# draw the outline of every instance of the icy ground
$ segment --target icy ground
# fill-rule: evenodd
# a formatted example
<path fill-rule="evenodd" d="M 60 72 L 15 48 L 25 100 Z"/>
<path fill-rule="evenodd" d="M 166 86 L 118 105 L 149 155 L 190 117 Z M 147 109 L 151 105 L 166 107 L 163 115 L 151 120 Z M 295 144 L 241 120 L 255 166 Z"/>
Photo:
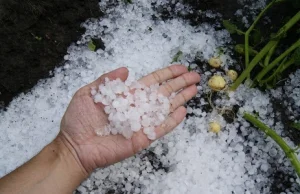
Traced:
<path fill-rule="evenodd" d="M 207 80 L 213 74 L 211 69 L 199 67 L 192 63 L 196 58 L 205 62 L 217 52 L 219 48 L 231 41 L 228 33 L 223 30 L 217 31 L 208 24 L 201 24 L 195 28 L 180 19 L 173 19 L 166 21 L 161 20 L 156 8 L 160 4 L 168 8 L 166 1 L 156 1 L 156 5 L 151 5 L 152 0 L 143 0 L 130 4 L 110 5 L 108 1 L 104 1 L 99 5 L 107 15 L 100 20 L 89 20 L 84 25 L 87 30 L 80 40 L 69 48 L 68 53 L 65 57 L 65 66 L 55 69 L 53 78 L 42 80 L 30 93 L 18 96 L 0 116 L 0 176 L 5 175 L 32 157 L 55 137 L 59 130 L 60 120 L 74 92 L 80 87 L 94 80 L 103 73 L 122 66 L 128 66 L 131 76 L 140 77 L 157 69 L 167 66 L 178 51 L 183 51 L 181 62 L 202 74 L 202 81 L 198 88 L 199 92 L 196 99 L 190 103 L 188 108 L 189 116 L 175 131 L 153 144 L 149 149 L 142 152 L 136 156 L 104 169 L 100 169 L 93 173 L 78 189 L 77 193 L 105 193 L 109 192 L 122 193 L 170 193 L 213 194 L 270 193 L 273 173 L 279 169 L 287 175 L 283 178 L 293 185 L 284 193 L 299 193 L 299 188 L 295 182 L 293 170 L 282 152 L 274 142 L 252 127 L 237 114 L 237 119 L 228 122 L 214 111 L 207 109 L 208 105 L 207 96 L 210 91 L 207 86 Z M 245 111 L 256 111 L 264 122 L 271 126 L 279 132 L 283 130 L 282 123 L 274 120 L 275 114 L 270 101 L 271 95 L 282 94 L 279 90 L 272 93 L 263 93 L 255 89 L 250 89 L 243 86 L 236 92 L 229 95 L 227 99 L 218 97 L 213 103 L 218 107 L 238 105 Z M 104 41 L 106 47 L 105 51 L 99 50 L 92 52 L 85 46 L 91 37 L 100 38 Z M 212 120 L 218 120 L 223 126 L 222 132 L 217 135 L 208 131 L 208 123 Z M 230 51 L 226 51 L 222 58 L 224 62 L 224 69 L 235 66 L 236 62 L 230 58 Z M 299 70 L 287 83 L 292 87 L 296 87 L 300 80 Z M 289 90 L 296 103 L 286 106 L 295 106 L 299 100 L 299 91 Z M 286 138 L 290 145 L 294 144 Z"/>

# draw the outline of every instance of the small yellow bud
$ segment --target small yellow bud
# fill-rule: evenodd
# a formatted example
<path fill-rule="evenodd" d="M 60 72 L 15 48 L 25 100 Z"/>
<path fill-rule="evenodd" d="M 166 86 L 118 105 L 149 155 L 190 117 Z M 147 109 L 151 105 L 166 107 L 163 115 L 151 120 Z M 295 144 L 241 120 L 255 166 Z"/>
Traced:
<path fill-rule="evenodd" d="M 210 124 L 209 122 L 210 131 L 214 133 L 219 133 L 221 131 L 221 127 L 219 123 L 215 122 L 211 122 Z"/>
<path fill-rule="evenodd" d="M 238 73 L 234 70 L 228 70 L 227 73 L 228 77 L 233 81 L 235 81 L 237 79 L 238 75 Z"/>
<path fill-rule="evenodd" d="M 226 82 L 222 76 L 218 75 L 215 75 L 209 79 L 208 84 L 211 89 L 215 91 L 219 91 L 225 88 L 226 84 Z"/>
<path fill-rule="evenodd" d="M 218 57 L 212 57 L 211 59 L 210 57 L 208 64 L 209 62 L 209 65 L 215 68 L 219 68 L 221 66 L 222 62 L 220 58 Z"/>

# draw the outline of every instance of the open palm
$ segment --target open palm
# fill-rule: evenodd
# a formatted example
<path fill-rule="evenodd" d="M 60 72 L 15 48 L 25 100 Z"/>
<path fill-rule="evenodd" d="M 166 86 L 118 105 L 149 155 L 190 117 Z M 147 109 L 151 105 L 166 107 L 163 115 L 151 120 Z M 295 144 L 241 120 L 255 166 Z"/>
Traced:
<path fill-rule="evenodd" d="M 141 130 L 133 135 L 131 139 L 127 139 L 120 135 L 97 136 L 95 130 L 104 128 L 108 123 L 108 117 L 104 111 L 104 107 L 101 103 L 95 104 L 90 92 L 92 87 L 98 87 L 104 80 L 107 76 L 111 80 L 119 78 L 124 81 L 128 78 L 128 70 L 125 68 L 118 69 L 103 75 L 95 81 L 90 84 L 83 87 L 77 91 L 70 103 L 61 122 L 61 135 L 73 150 L 74 155 L 79 161 L 84 169 L 89 173 L 99 167 L 104 167 L 120 161 L 133 155 L 149 146 L 152 141 L 148 139 L 146 135 Z M 158 83 L 161 84 L 158 92 L 168 97 L 174 92 L 180 91 L 171 102 L 171 113 L 167 119 L 160 126 L 155 129 L 156 137 L 159 138 L 166 134 L 176 127 L 185 117 L 186 113 L 186 109 L 182 106 L 198 92 L 195 84 L 199 82 L 200 78 L 198 74 L 193 72 L 189 72 L 185 66 L 179 65 L 173 65 L 164 69 L 152 73 L 140 79 L 140 82 L 147 86 Z"/>

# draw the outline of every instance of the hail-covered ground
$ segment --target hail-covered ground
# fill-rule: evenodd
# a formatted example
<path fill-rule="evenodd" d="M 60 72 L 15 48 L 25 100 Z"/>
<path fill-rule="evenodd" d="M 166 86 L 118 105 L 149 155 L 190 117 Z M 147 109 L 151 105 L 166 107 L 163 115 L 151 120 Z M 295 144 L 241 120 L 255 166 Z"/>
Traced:
<path fill-rule="evenodd" d="M 288 100 L 284 104 L 289 111 L 292 119 L 299 118 L 299 110 L 300 92 L 298 84 L 300 80 L 300 70 L 290 76 L 284 87 L 263 93 L 256 89 L 251 89 L 242 85 L 235 93 L 220 92 L 210 101 L 211 90 L 207 87 L 207 80 L 214 74 L 225 75 L 221 70 L 217 72 L 207 66 L 206 62 L 231 40 L 229 34 L 224 30 L 216 31 L 212 25 L 200 23 L 198 27 L 192 27 L 187 22 L 177 18 L 163 21 L 160 17 L 158 9 L 162 7 L 168 9 L 167 1 L 158 1 L 145 0 L 136 1 L 132 4 L 118 3 L 114 6 L 107 1 L 100 2 L 100 7 L 105 13 L 105 17 L 99 19 L 92 19 L 83 24 L 87 30 L 80 40 L 69 48 L 65 58 L 65 65 L 54 70 L 52 78 L 40 81 L 29 94 L 22 94 L 13 100 L 6 111 L 2 111 L 0 117 L 0 177 L 8 173 L 35 155 L 57 135 L 59 130 L 60 120 L 72 96 L 76 90 L 94 80 L 104 73 L 123 66 L 127 67 L 130 72 L 130 80 L 134 77 L 138 78 L 155 70 L 168 66 L 179 51 L 183 53 L 179 60 L 193 70 L 199 72 L 202 77 L 196 98 L 188 104 L 188 116 L 185 121 L 171 133 L 153 144 L 150 148 L 129 159 L 106 168 L 97 170 L 78 188 L 77 193 L 152 193 L 171 193 L 213 194 L 270 193 L 274 174 L 279 171 L 283 172 L 282 182 L 288 182 L 289 186 L 283 193 L 300 193 L 293 169 L 281 150 L 271 139 L 266 137 L 242 118 L 239 112 L 245 111 L 259 115 L 260 119 L 281 134 L 284 128 L 281 121 L 277 119 L 280 113 L 273 109 L 271 98 L 281 98 L 284 92 Z M 105 51 L 100 49 L 95 52 L 88 50 L 87 43 L 92 38 L 101 38 L 106 46 Z M 225 53 L 221 57 L 224 70 L 238 68 L 236 62 L 230 58 L 230 50 L 225 49 Z M 219 135 L 208 131 L 210 121 L 217 121 L 223 126 Z M 231 122 L 221 115 L 224 111 L 232 114 Z M 176 1 L 172 1 L 179 11 L 186 7 Z M 203 62 L 203 67 L 193 63 L 196 59 Z M 295 146 L 289 139 L 285 138 L 290 145 Z M 235 107 L 239 107 L 239 111 L 234 111 Z"/>

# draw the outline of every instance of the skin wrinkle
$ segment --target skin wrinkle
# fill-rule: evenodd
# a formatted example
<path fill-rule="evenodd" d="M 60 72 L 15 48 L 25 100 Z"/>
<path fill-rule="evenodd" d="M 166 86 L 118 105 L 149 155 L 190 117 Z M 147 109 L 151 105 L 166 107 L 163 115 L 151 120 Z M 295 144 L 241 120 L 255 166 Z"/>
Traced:
<path fill-rule="evenodd" d="M 172 120 L 175 124 L 172 126 L 177 126 L 179 124 L 176 119 L 177 118 L 172 117 L 174 116 L 172 114 L 171 117 Z"/>
<path fill-rule="evenodd" d="M 87 171 L 90 172 L 91 172 L 94 166 L 97 166 L 94 161 L 92 164 L 87 167 L 86 168 Z M 84 155 L 88 155 L 88 157 L 93 157 L 94 158 L 95 157 L 93 153 L 94 150 L 91 150 L 91 151 L 87 153 L 86 151 L 84 154 Z M 83 165 L 86 166 L 86 161 L 82 159 L 83 160 L 81 160 Z M 78 148 L 78 149 L 81 153 L 83 151 L 81 147 Z"/>
<path fill-rule="evenodd" d="M 81 158 L 80 156 L 79 158 L 79 153 L 78 153 L 76 148 L 75 147 L 73 142 L 69 141 L 69 138 L 67 138 L 69 135 L 66 135 L 64 132 L 64 136 L 66 136 L 66 139 L 73 148 L 75 150 L 76 156 L 79 160 L 82 165 L 84 163 Z M 77 133 L 70 136 L 74 136 L 76 137 L 75 141 L 80 141 L 80 142 L 84 139 L 83 136 L 85 136 L 81 133 Z M 90 172 L 86 169 L 85 168 L 86 172 Z M 78 136 L 79 134 L 79 138 L 78 140 Z M 66 133 L 68 134 L 68 132 Z"/>
<path fill-rule="evenodd" d="M 187 77 L 186 79 L 187 74 L 183 74 L 183 76 L 182 77 L 184 81 L 186 86 L 188 86 L 189 85 L 187 79 L 186 81 Z"/>
<path fill-rule="evenodd" d="M 84 126 L 83 121 L 79 120 L 78 120 L 83 127 L 84 127 L 85 131 L 85 133 L 80 133 L 80 136 L 82 137 L 86 135 L 84 134 L 88 134 L 88 130 L 87 132 L 85 125 Z M 80 138 L 83 139 L 84 139 L 84 138 Z"/>
<path fill-rule="evenodd" d="M 164 85 L 164 87 L 167 89 L 165 90 L 169 93 L 165 96 L 169 96 L 174 92 L 176 92 L 176 89 L 175 91 L 169 82 L 166 82 Z"/>
<path fill-rule="evenodd" d="M 187 101 L 187 99 L 183 93 L 182 93 L 177 94 L 181 97 L 182 97 L 182 98 L 185 104 Z"/>
<path fill-rule="evenodd" d="M 161 79 L 159 73 L 157 72 L 153 72 L 151 75 L 153 76 L 156 82 L 161 83 Z"/>
<path fill-rule="evenodd" d="M 167 121 L 166 121 L 162 124 L 161 124 L 158 130 L 161 131 L 162 129 L 163 133 L 163 134 L 167 134 L 167 130 L 166 132 L 165 128 L 167 125 Z M 161 137 L 160 135 L 159 139 Z M 167 120 L 168 120 L 168 119 L 167 118 Z"/>
<path fill-rule="evenodd" d="M 62 133 L 65 140 L 70 144 L 67 145 L 69 145 L 74 149 L 70 149 L 69 146 L 66 145 L 64 141 L 61 142 L 65 144 L 65 145 L 73 156 L 74 156 L 74 158 L 82 170 L 83 169 L 85 170 L 83 171 L 85 175 L 86 175 L 90 174 L 87 172 L 90 172 L 86 170 L 82 164 L 83 163 L 73 144 L 71 138 L 70 140 L 68 135 L 66 135 L 66 133 L 62 131 L 61 133 Z"/>
<path fill-rule="evenodd" d="M 172 102 L 170 104 L 170 113 L 172 113 L 176 110 L 175 109 Z"/>
<path fill-rule="evenodd" d="M 168 66 L 167 68 L 171 73 L 172 77 L 177 77 L 175 75 L 177 74 L 175 73 L 174 73 L 172 68 Z M 174 70 L 177 70 L 177 66 L 174 66 Z"/>
<path fill-rule="evenodd" d="M 186 100 L 184 96 L 182 95 L 184 94 L 179 93 L 178 95 L 177 93 L 176 100 L 174 100 L 175 107 L 172 102 L 171 105 L 171 109 L 172 107 L 171 113 L 173 113 L 177 108 L 183 104 L 187 103 L 186 102 Z M 175 102 L 179 102 L 180 103 L 175 103 Z M 182 99 L 177 98 L 179 97 Z"/>
<path fill-rule="evenodd" d="M 101 153 L 103 152 L 99 153 L 98 152 L 99 157 L 100 157 L 105 160 L 105 164 L 104 162 L 103 166 L 108 166 L 109 162 L 109 160 L 105 157 L 101 156 Z M 107 153 L 111 153 L 107 147 L 107 146 L 102 143 L 101 143 L 96 147 L 100 147 L 100 149 L 104 149 L 103 148 L 107 150 Z"/>
<path fill-rule="evenodd" d="M 120 149 L 117 148 L 120 147 L 118 143 L 117 144 L 118 138 L 117 139 L 117 140 L 112 140 L 114 143 L 116 147 L 115 146 L 115 150 L 114 148 L 113 150 L 115 157 L 114 161 L 117 161 L 116 157 L 117 158 L 122 158 L 118 156 L 119 154 L 115 151 L 118 150 L 122 150 L 122 148 Z"/>

